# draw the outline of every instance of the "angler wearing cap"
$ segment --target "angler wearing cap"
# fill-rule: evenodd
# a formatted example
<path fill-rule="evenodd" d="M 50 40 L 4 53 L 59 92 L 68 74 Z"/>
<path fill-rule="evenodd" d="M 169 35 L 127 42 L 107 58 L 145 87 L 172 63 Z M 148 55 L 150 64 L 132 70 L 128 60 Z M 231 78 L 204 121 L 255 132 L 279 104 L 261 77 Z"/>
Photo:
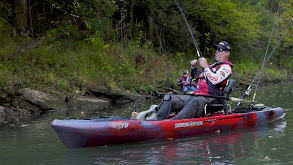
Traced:
<path fill-rule="evenodd" d="M 197 117 L 201 117 L 204 109 L 204 105 L 208 103 L 218 103 L 219 101 L 218 99 L 207 97 L 203 97 L 206 95 L 220 96 L 223 88 L 226 84 L 228 80 L 232 73 L 232 64 L 228 60 L 231 53 L 231 46 L 227 41 L 221 41 L 218 45 L 214 45 L 216 49 L 215 56 L 216 63 L 209 65 L 208 64 L 205 58 L 199 58 L 199 60 L 191 60 L 191 66 L 192 70 L 191 72 L 192 78 L 197 80 L 196 88 L 193 94 L 198 96 L 185 95 L 166 95 L 158 113 L 158 119 L 161 120 L 165 119 L 169 116 L 171 112 L 178 112 L 178 114 L 173 117 L 172 120 L 179 119 L 185 119 Z M 199 71 L 198 72 L 197 68 L 198 64 L 203 70 Z M 198 95 L 203 95 L 199 97 Z"/>
<path fill-rule="evenodd" d="M 193 85 L 194 85 L 194 84 L 191 77 L 189 76 L 188 71 L 189 70 L 184 70 L 183 75 L 181 78 L 180 77 L 178 82 L 177 85 L 182 87 L 181 90 L 182 91 L 186 93 L 186 92 L 191 91 L 193 92 L 195 89 Z"/>

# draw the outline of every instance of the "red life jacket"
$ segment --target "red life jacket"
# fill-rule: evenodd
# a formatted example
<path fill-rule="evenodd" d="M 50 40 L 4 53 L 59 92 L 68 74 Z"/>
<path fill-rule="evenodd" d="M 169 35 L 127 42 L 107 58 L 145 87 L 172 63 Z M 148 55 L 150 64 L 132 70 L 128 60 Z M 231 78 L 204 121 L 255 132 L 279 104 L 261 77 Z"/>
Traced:
<path fill-rule="evenodd" d="M 212 95 L 219 96 L 222 94 L 222 90 L 225 85 L 226 85 L 227 81 L 231 75 L 225 79 L 225 80 L 218 84 L 214 85 L 206 78 L 205 77 L 203 71 L 201 71 L 201 72 L 198 76 L 194 77 L 198 79 L 198 80 L 195 91 L 194 90 L 193 94 L 202 95 Z M 223 61 L 221 62 L 217 62 L 209 66 L 210 69 L 213 70 L 217 71 L 221 66 L 221 65 L 225 64 L 229 64 L 231 67 L 232 68 L 233 66 L 231 62 L 227 61 Z"/>

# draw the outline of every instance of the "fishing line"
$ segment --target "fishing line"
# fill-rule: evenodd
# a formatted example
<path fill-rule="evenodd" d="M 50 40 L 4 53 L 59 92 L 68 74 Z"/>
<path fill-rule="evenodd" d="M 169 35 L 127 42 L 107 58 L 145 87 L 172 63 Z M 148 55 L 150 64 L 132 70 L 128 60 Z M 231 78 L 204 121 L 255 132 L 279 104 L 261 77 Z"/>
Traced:
<path fill-rule="evenodd" d="M 284 33 L 283 33 L 282 37 L 281 37 L 276 45 L 268 57 L 263 64 L 258 74 L 257 73 L 257 77 L 261 71 L 262 72 L 263 69 L 266 64 L 272 56 L 272 55 L 279 44 L 286 34 L 291 26 L 292 26 L 292 19 L 291 22 Z"/>
<path fill-rule="evenodd" d="M 267 55 L 268 51 L 271 41 L 274 29 L 276 23 L 277 17 L 279 13 L 280 6 L 279 4 L 278 8 L 275 18 L 273 26 L 271 32 L 270 37 L 266 50 L 265 55 L 263 60 L 263 64 L 262 65 L 266 64 L 265 63 L 265 62 Z M 255 104 L 254 103 L 254 102 L 256 95 L 260 80 L 260 79 L 262 72 L 263 71 L 261 71 L 258 77 L 258 79 L 255 90 L 252 101 L 251 105 Z"/>
<path fill-rule="evenodd" d="M 196 48 L 198 57 L 201 58 L 201 57 L 198 46 L 197 46 L 194 35 L 193 34 L 188 22 L 182 9 L 180 5 L 177 1 L 178 0 L 174 0 L 176 5 L 177 5 L 178 8 L 180 12 L 183 17 L 188 28 L 191 35 L 193 41 Z"/>
<path fill-rule="evenodd" d="M 249 96 L 251 89 L 251 87 L 256 79 L 262 71 L 264 67 L 269 60 L 272 56 L 274 52 L 277 47 L 288 31 L 289 29 L 292 25 L 292 20 L 291 20 L 289 25 L 286 30 L 283 34 L 281 38 L 280 38 L 278 42 L 268 57 L 263 63 L 263 64 L 260 70 L 256 76 L 253 80 L 249 87 L 248 87 L 246 91 L 241 97 L 241 99 L 243 99 L 247 96 Z M 239 103 L 237 104 L 236 109 L 241 105 L 241 102 L 237 102 Z"/>

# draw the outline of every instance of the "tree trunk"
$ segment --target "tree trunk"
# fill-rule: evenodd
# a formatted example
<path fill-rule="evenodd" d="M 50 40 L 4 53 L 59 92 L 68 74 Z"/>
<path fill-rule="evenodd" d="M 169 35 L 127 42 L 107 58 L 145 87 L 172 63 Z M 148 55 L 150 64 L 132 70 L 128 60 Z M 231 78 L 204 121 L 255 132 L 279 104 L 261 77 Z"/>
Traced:
<path fill-rule="evenodd" d="M 24 35 L 26 31 L 27 25 L 27 0 L 15 0 L 13 1 L 12 2 L 13 9 L 13 14 L 14 18 L 13 19 L 14 23 L 14 27 L 17 33 L 21 34 L 19 35 Z"/>
<path fill-rule="evenodd" d="M 292 53 L 293 47 L 292 45 L 290 45 L 285 48 L 286 49 L 286 53 L 289 55 L 293 55 Z"/>
<path fill-rule="evenodd" d="M 149 29 L 148 32 L 148 38 L 152 43 L 153 39 L 154 27 L 154 21 L 152 16 L 151 13 L 148 13 L 147 16 L 149 28 L 147 29 Z"/>
<path fill-rule="evenodd" d="M 129 0 L 129 37 L 131 40 L 132 36 L 133 22 L 134 8 L 134 0 Z"/>

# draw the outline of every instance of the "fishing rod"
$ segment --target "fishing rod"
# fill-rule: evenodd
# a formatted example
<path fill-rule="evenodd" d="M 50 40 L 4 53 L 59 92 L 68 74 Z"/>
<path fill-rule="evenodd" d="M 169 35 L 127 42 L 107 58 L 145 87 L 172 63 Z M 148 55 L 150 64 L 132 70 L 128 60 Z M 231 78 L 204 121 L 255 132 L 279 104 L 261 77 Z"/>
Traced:
<path fill-rule="evenodd" d="M 289 29 L 292 25 L 292 19 L 291 21 L 285 32 L 283 33 L 282 37 L 281 37 L 276 45 L 270 54 L 267 58 L 268 59 L 264 60 L 263 64 L 260 69 L 259 71 L 247 89 L 240 98 L 240 99 L 244 99 L 246 96 L 250 96 L 250 94 L 251 88 L 253 84 L 257 77 L 261 78 L 260 77 L 260 76 L 264 67 L 272 56 L 277 47 L 280 43 L 281 41 L 284 37 L 288 31 Z M 240 105 L 241 107 L 241 102 L 238 102 L 236 108 L 237 110 Z M 255 96 L 257 94 L 254 94 L 254 99 L 253 97 L 252 106 L 255 98 Z"/>
<path fill-rule="evenodd" d="M 277 18 L 279 11 L 280 6 L 279 6 L 276 14 L 273 26 L 271 32 L 270 37 L 266 50 L 264 57 L 262 66 L 266 65 L 265 64 L 265 62 L 266 60 L 269 47 L 269 45 L 270 45 L 273 33 Z M 253 97 L 251 104 L 251 106 L 253 106 L 256 95 L 256 94 L 258 87 L 260 79 L 262 73 L 262 69 L 259 73 L 254 79 L 251 85 L 252 85 L 256 78 L 257 77 L 258 77 L 258 81 L 257 82 L 255 91 Z"/>
<path fill-rule="evenodd" d="M 195 38 L 190 27 L 188 22 L 182 9 L 180 5 L 177 0 L 174 0 L 176 5 L 177 5 L 178 8 L 180 12 L 183 17 L 188 28 L 192 38 L 197 51 L 197 54 L 200 59 L 202 56 L 201 57 L 200 52 L 195 40 Z"/>
<path fill-rule="evenodd" d="M 270 37 L 266 50 L 265 55 L 263 61 L 263 65 L 264 65 L 267 55 L 269 47 L 271 42 L 272 36 L 276 22 L 278 14 L 279 14 L 280 5 L 279 4 L 278 8 L 275 18 L 273 26 L 271 32 Z M 257 91 L 259 85 L 260 79 L 262 72 L 263 71 L 261 71 L 258 77 L 258 79 L 255 90 L 251 104 L 251 106 L 253 106 Z"/>

